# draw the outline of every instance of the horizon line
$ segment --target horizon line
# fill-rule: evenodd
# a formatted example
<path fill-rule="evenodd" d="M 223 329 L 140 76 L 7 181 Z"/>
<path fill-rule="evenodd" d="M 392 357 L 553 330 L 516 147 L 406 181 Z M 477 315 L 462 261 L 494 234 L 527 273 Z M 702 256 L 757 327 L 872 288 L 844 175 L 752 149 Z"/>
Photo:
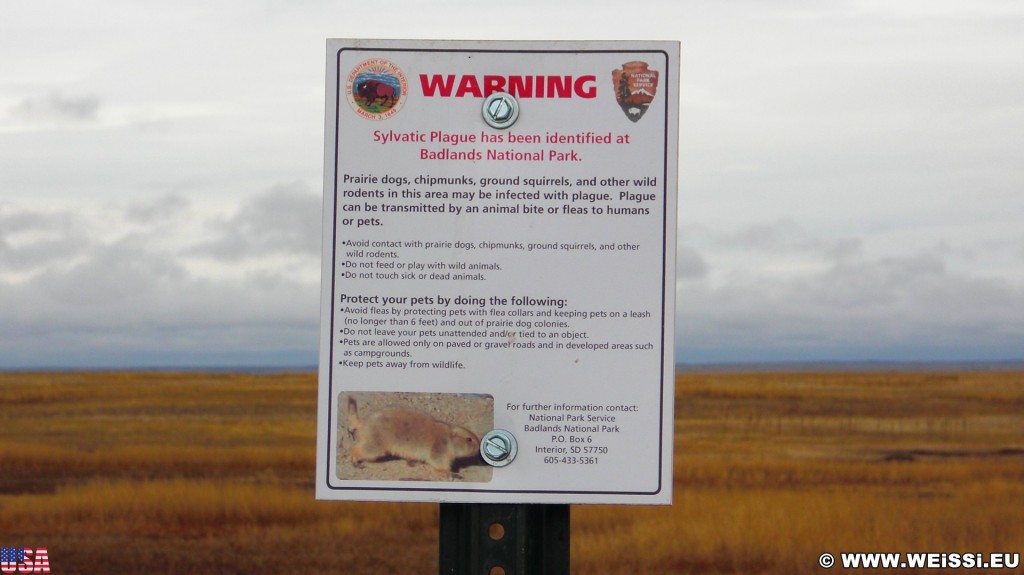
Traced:
<path fill-rule="evenodd" d="M 999 360 L 961 360 L 936 361 L 916 360 L 806 360 L 711 362 L 676 362 L 674 372 L 679 373 L 741 372 L 762 371 L 883 371 L 890 370 L 913 371 L 1024 371 L 1024 360 L 1017 359 Z M 0 373 L 25 372 L 183 372 L 242 373 L 267 374 L 271 373 L 300 372 L 318 373 L 319 364 L 239 364 L 130 365 L 30 366 L 0 367 Z"/>

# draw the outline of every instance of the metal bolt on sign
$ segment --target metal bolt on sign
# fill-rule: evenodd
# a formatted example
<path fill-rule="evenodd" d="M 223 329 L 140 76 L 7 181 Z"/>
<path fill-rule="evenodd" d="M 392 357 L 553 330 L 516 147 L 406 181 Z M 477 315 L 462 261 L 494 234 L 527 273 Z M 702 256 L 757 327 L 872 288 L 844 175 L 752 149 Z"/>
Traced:
<path fill-rule="evenodd" d="M 517 443 L 515 438 L 510 432 L 500 429 L 496 429 L 491 431 L 484 435 L 480 443 L 480 452 L 485 462 L 494 467 L 503 467 L 509 465 L 515 458 L 517 454 Z"/>
<path fill-rule="evenodd" d="M 492 127 L 498 129 L 504 129 L 513 125 L 519 117 L 519 106 L 517 101 L 514 97 L 507 93 L 501 92 L 496 92 L 487 97 L 484 102 L 482 109 L 482 114 L 486 123 Z"/>

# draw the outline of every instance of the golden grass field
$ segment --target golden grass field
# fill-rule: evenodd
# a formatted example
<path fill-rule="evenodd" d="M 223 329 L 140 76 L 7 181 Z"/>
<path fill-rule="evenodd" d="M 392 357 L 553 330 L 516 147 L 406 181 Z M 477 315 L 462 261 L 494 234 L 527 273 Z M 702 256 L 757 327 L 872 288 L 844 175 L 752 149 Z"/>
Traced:
<path fill-rule="evenodd" d="M 822 574 L 816 558 L 823 552 L 1024 552 L 1024 372 L 967 372 L 837 373 L 702 373 L 677 377 L 674 505 L 670 507 L 576 506 L 572 509 L 572 572 L 576 574 Z M 67 373 L 0 373 L 0 546 L 47 547 L 53 574 L 350 574 L 437 573 L 437 505 L 317 502 L 313 499 L 316 381 L 314 373 L 258 375 L 140 372 L 71 372 Z"/>

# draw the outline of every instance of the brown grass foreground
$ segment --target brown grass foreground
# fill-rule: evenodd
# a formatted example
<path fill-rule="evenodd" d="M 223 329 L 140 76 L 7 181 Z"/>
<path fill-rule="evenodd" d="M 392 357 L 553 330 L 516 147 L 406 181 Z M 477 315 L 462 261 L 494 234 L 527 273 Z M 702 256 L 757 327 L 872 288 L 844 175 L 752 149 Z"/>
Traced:
<path fill-rule="evenodd" d="M 675 502 L 672 507 L 575 506 L 572 512 L 572 573 L 821 574 L 816 558 L 823 552 L 1024 552 L 1024 373 L 972 372 L 968 373 L 750 373 L 681 375 L 677 380 Z M 316 502 L 312 495 L 315 431 L 315 375 L 309 374 L 250 375 L 116 372 L 112 373 L 0 373 L 0 546 L 47 547 L 54 574 L 290 574 L 321 572 L 357 574 L 437 572 L 437 505 Z"/>

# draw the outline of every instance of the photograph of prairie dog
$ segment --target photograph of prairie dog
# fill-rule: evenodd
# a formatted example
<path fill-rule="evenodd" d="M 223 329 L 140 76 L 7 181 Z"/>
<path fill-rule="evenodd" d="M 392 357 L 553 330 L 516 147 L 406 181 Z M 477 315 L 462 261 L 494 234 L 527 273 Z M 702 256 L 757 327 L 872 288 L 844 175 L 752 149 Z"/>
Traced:
<path fill-rule="evenodd" d="M 338 446 L 336 472 L 340 479 L 410 480 L 486 482 L 491 480 L 492 469 L 479 455 L 480 437 L 493 427 L 493 399 L 490 395 L 404 392 L 349 392 L 340 394 L 338 401 Z"/>

